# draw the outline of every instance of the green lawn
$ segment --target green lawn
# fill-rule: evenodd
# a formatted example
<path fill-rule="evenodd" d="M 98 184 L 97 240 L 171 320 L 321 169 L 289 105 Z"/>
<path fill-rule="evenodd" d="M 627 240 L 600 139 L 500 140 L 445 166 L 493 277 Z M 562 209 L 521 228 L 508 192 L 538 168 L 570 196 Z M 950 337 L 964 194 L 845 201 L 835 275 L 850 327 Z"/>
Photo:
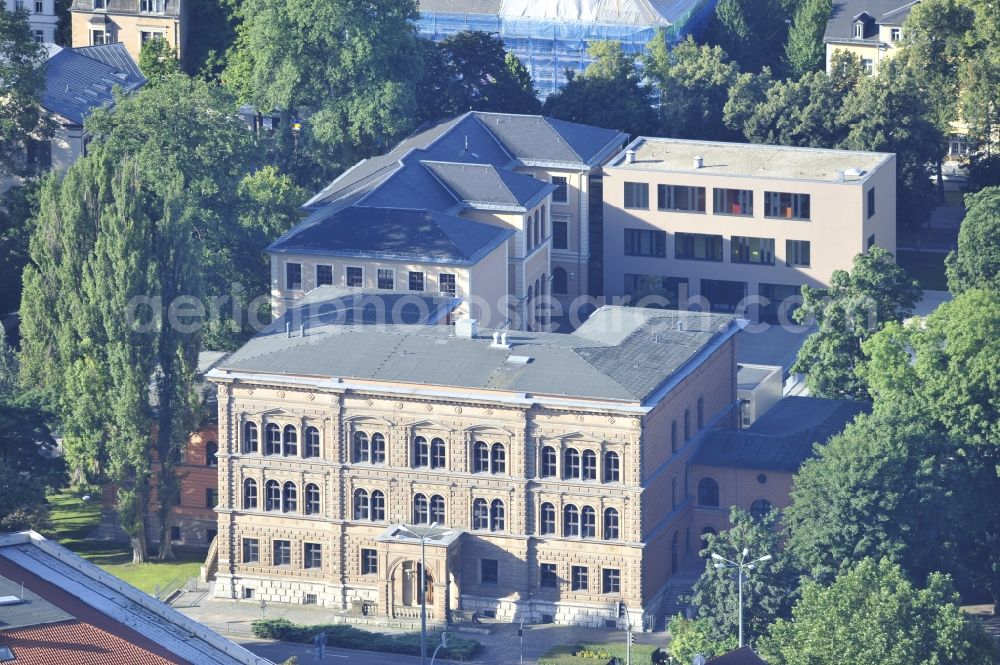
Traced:
<path fill-rule="evenodd" d="M 924 290 L 947 290 L 947 281 L 945 273 L 944 260 L 947 254 L 938 252 L 921 252 L 909 250 L 898 250 L 897 255 L 898 264 L 908 271 L 912 277 L 918 281 Z"/>
<path fill-rule="evenodd" d="M 176 580 L 198 576 L 204 555 L 177 551 L 177 561 L 167 562 L 154 562 L 136 565 L 131 563 L 132 556 L 130 548 L 122 544 L 87 538 L 100 521 L 100 497 L 96 496 L 86 503 L 73 493 L 63 492 L 48 496 L 51 507 L 51 527 L 45 535 L 119 578 L 148 593 L 153 593 L 157 586 L 164 588 Z"/>
<path fill-rule="evenodd" d="M 622 642 L 593 644 L 561 645 L 549 649 L 538 661 L 538 665 L 606 665 L 612 657 L 619 657 L 624 664 L 626 656 L 626 645 Z M 631 661 L 633 665 L 653 665 L 653 655 L 659 648 L 649 645 L 633 645 L 631 652 Z"/>

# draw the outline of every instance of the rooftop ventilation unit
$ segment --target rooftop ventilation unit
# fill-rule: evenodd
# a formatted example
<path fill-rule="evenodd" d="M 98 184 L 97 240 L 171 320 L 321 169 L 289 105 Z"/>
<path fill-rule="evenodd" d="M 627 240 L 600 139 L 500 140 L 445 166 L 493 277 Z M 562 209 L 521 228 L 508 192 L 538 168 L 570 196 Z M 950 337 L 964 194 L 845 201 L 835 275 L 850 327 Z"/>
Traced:
<path fill-rule="evenodd" d="M 531 362 L 532 358 L 528 356 L 512 355 L 506 359 L 506 362 L 510 364 L 521 365 L 525 365 Z"/>
<path fill-rule="evenodd" d="M 459 319 L 455 323 L 455 333 L 458 338 L 467 339 L 472 339 L 476 337 L 478 333 L 478 324 L 477 320 L 469 317 L 464 317 Z"/>
<path fill-rule="evenodd" d="M 861 177 L 865 174 L 865 170 L 857 167 L 853 167 L 846 170 L 844 173 L 846 177 L 855 178 Z"/>
<path fill-rule="evenodd" d="M 696 170 L 703 168 L 704 164 L 704 160 L 702 156 L 695 156 L 693 160 L 693 168 Z"/>
<path fill-rule="evenodd" d="M 629 164 L 634 164 L 636 161 L 636 150 L 627 150 L 625 154 L 625 162 Z"/>

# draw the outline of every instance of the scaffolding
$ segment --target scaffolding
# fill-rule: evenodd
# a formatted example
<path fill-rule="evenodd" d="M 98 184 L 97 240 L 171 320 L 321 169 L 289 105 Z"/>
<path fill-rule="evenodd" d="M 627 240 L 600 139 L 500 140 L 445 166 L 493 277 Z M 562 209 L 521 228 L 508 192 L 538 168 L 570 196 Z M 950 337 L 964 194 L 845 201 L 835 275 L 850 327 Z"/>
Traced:
<path fill-rule="evenodd" d="M 626 53 L 641 55 L 660 29 L 669 43 L 675 43 L 684 36 L 700 29 L 714 8 L 715 0 L 673 0 L 668 2 L 649 0 L 504 0 L 495 3 L 495 13 L 484 13 L 484 2 L 457 0 L 425 0 L 422 4 L 418 28 L 420 36 L 438 41 L 462 31 L 481 31 L 499 35 L 508 51 L 514 53 L 530 71 L 540 97 L 544 98 L 565 83 L 565 70 L 582 71 L 592 61 L 587 54 L 588 45 L 593 41 L 612 40 L 620 42 Z"/>

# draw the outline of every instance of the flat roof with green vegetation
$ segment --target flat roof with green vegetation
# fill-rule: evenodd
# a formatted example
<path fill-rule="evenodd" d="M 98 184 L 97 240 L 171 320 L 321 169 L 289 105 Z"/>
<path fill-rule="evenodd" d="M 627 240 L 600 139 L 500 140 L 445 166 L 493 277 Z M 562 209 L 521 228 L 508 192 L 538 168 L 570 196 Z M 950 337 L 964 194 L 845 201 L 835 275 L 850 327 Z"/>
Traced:
<path fill-rule="evenodd" d="M 626 662 L 626 645 L 623 641 L 619 643 L 560 645 L 550 648 L 538 661 L 538 665 L 606 665 L 612 658 L 619 657 L 621 664 Z M 631 649 L 631 665 L 651 665 L 655 663 L 666 662 L 666 653 L 656 646 L 652 645 L 633 645 Z"/>

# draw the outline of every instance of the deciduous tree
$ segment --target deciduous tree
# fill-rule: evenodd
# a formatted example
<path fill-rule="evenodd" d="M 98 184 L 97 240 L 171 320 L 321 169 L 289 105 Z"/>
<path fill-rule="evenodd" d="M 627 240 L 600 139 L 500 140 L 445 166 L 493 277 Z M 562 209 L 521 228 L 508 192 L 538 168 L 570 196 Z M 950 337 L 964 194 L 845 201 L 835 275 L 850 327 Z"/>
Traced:
<path fill-rule="evenodd" d="M 46 123 L 39 106 L 45 79 L 43 65 L 46 58 L 46 51 L 35 39 L 28 22 L 28 12 L 22 9 L 0 11 L 0 175 L 8 175 L 14 172 L 14 155 L 23 148 L 24 142 L 34 135 L 42 135 L 46 130 Z"/>
<path fill-rule="evenodd" d="M 785 65 L 790 74 L 796 77 L 800 77 L 808 72 L 822 70 L 825 62 L 825 46 L 823 38 L 832 10 L 832 0 L 804 0 L 796 10 L 789 31 L 785 49 Z"/>
<path fill-rule="evenodd" d="M 957 252 L 952 252 L 946 260 L 949 291 L 957 294 L 972 288 L 983 288 L 1000 290 L 1000 186 L 983 189 L 977 193 L 966 194 L 965 201 L 967 211 L 959 231 Z"/>
<path fill-rule="evenodd" d="M 180 63 L 175 50 L 163 36 L 157 36 L 144 42 L 140 51 L 138 65 L 144 76 L 154 85 L 164 79 L 180 72 Z"/>

